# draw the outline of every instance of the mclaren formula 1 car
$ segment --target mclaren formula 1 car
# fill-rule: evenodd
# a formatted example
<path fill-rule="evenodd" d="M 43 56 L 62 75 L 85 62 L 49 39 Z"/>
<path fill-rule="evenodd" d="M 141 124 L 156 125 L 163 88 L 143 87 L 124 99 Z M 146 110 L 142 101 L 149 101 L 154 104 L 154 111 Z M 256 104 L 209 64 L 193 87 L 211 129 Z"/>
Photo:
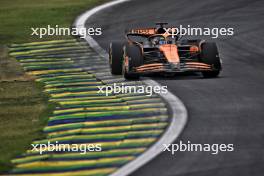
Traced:
<path fill-rule="evenodd" d="M 192 40 L 182 39 L 180 35 L 175 35 L 166 28 L 164 28 L 165 23 L 157 23 L 155 28 L 133 29 L 126 32 L 126 36 L 127 42 L 111 42 L 109 49 L 109 60 L 111 73 L 115 75 L 121 75 L 123 74 L 126 79 L 138 79 L 141 75 L 155 72 L 172 74 L 178 72 L 201 72 L 204 77 L 217 77 L 221 70 L 221 64 L 216 44 L 207 42 L 203 40 Z"/>

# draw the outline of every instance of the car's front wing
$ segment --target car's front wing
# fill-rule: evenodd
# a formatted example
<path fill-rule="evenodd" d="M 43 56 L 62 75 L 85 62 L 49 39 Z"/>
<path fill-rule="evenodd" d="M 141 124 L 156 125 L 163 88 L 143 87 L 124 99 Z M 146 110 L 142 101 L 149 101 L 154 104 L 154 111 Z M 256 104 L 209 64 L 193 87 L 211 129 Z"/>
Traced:
<path fill-rule="evenodd" d="M 205 71 L 210 71 L 214 70 L 212 66 L 212 65 L 207 64 L 199 62 L 187 62 L 183 63 L 179 63 L 175 64 L 171 63 L 159 63 L 145 64 L 141 66 L 134 68 L 133 72 L 140 73 L 146 73 L 163 72 L 186 72 L 190 71 L 194 72 Z"/>

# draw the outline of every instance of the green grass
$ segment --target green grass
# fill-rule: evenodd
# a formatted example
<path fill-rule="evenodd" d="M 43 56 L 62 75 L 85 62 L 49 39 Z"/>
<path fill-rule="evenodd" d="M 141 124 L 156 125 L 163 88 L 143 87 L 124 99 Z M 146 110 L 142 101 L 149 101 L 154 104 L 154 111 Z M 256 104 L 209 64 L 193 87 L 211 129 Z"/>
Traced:
<path fill-rule="evenodd" d="M 19 155 L 29 148 L 32 141 L 43 137 L 42 130 L 46 125 L 48 116 L 54 108 L 54 104 L 48 103 L 47 97 L 43 92 L 43 85 L 39 85 L 29 76 L 25 75 L 23 70 L 16 60 L 7 56 L 7 50 L 6 45 L 14 43 L 23 43 L 28 42 L 71 38 L 68 36 L 51 36 L 40 39 L 36 36 L 31 36 L 32 31 L 31 28 L 52 26 L 59 25 L 59 27 L 70 27 L 77 15 L 90 8 L 108 0 L 50 0 L 46 1 L 40 0 L 1 0 L 0 7 L 0 19 L 1 23 L 0 32 L 0 119 L 1 123 L 0 128 L 0 173 L 3 173 L 12 168 L 11 159 Z"/>
<path fill-rule="evenodd" d="M 7 47 L 0 47 L 0 123 L 1 121 L 0 130 L 0 173 L 7 171 L 12 167 L 10 160 L 24 152 L 26 149 L 30 148 L 30 144 L 33 139 L 39 139 L 43 137 L 42 129 L 47 123 L 48 116 L 50 116 L 54 105 L 48 102 L 48 98 L 42 91 L 43 85 L 37 84 L 34 82 L 33 78 L 24 74 L 23 70 L 16 60 L 7 56 Z"/>
<path fill-rule="evenodd" d="M 51 114 L 54 105 L 49 103 L 47 98 L 42 92 L 42 85 L 37 85 L 32 81 L 17 81 L 13 82 L 6 81 L 4 82 L 0 82 L 0 119 L 1 123 L 0 134 L 0 151 L 1 155 L 0 160 L 0 172 L 6 171 L 12 167 L 10 160 L 16 156 L 22 153 L 27 149 L 30 148 L 30 144 L 33 139 L 39 139 L 44 137 L 42 131 L 43 127 L 47 125 L 47 117 Z"/>
<path fill-rule="evenodd" d="M 41 91 L 41 90 L 34 82 L 30 81 L 23 82 L 19 81 L 20 82 L 1 82 L 0 100 L 1 104 L 0 117 L 1 124 L 0 133 L 1 133 L 0 138 L 1 143 L 0 148 L 1 157 L 0 158 L 0 171 L 6 171 L 12 167 L 10 160 L 16 156 L 20 155 L 22 153 L 27 149 L 31 147 L 30 144 L 33 139 L 42 138 L 43 136 L 42 130 L 44 126 L 46 126 L 48 116 L 53 109 L 53 105 L 47 103 L 47 98 Z"/>
<path fill-rule="evenodd" d="M 36 36 L 31 36 L 32 31 L 31 28 L 42 27 L 47 27 L 47 25 L 53 26 L 58 25 L 61 27 L 68 27 L 72 24 L 74 20 L 81 12 L 86 10 L 98 4 L 107 1 L 105 0 L 50 0 L 46 1 L 40 0 L 1 0 L 0 9 L 0 19 L 1 23 L 0 32 L 0 45 L 3 44 L 19 43 L 24 42 L 37 41 L 53 39 L 70 38 L 63 36 L 51 36 L 40 39 Z"/>

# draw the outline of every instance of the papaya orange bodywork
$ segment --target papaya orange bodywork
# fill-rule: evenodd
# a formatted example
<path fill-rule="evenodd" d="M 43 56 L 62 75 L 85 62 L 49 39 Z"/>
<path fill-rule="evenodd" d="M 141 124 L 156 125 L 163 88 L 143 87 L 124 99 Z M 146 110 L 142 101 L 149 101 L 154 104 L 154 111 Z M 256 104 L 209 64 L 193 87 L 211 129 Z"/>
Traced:
<path fill-rule="evenodd" d="M 159 48 L 161 52 L 162 51 L 163 52 L 165 56 L 168 61 L 168 62 L 173 63 L 179 63 L 180 61 L 179 55 L 178 54 L 178 50 L 176 45 L 168 44 L 163 44 L 165 45 L 161 45 Z"/>

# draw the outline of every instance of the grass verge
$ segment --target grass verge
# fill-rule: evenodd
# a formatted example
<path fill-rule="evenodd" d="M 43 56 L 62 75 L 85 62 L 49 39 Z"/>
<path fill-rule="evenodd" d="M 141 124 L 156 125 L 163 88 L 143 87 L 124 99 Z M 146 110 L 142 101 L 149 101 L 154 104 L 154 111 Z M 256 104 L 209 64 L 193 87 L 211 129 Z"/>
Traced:
<path fill-rule="evenodd" d="M 0 32 L 0 44 L 5 44 L 26 42 L 35 41 L 39 41 L 43 40 L 68 38 L 64 36 L 50 36 L 40 39 L 36 36 L 31 36 L 32 31 L 31 28 L 35 28 L 46 27 L 49 25 L 55 27 L 55 25 L 59 25 L 59 27 L 69 27 L 77 16 L 82 12 L 94 6 L 106 1 L 107 0 L 51 0 L 47 1 L 39 0 L 1 0 L 0 11 L 0 19 L 1 23 Z"/>
<path fill-rule="evenodd" d="M 0 134 L 0 173 L 7 171 L 12 167 L 10 160 L 24 151 L 29 148 L 32 141 L 34 139 L 43 137 L 42 130 L 47 122 L 47 118 L 53 109 L 53 104 L 48 103 L 48 97 L 42 93 L 42 85 L 36 84 L 33 78 L 24 74 L 23 70 L 16 61 L 16 60 L 8 57 L 6 47 L 0 47 L 0 119 L 1 123 Z"/>

